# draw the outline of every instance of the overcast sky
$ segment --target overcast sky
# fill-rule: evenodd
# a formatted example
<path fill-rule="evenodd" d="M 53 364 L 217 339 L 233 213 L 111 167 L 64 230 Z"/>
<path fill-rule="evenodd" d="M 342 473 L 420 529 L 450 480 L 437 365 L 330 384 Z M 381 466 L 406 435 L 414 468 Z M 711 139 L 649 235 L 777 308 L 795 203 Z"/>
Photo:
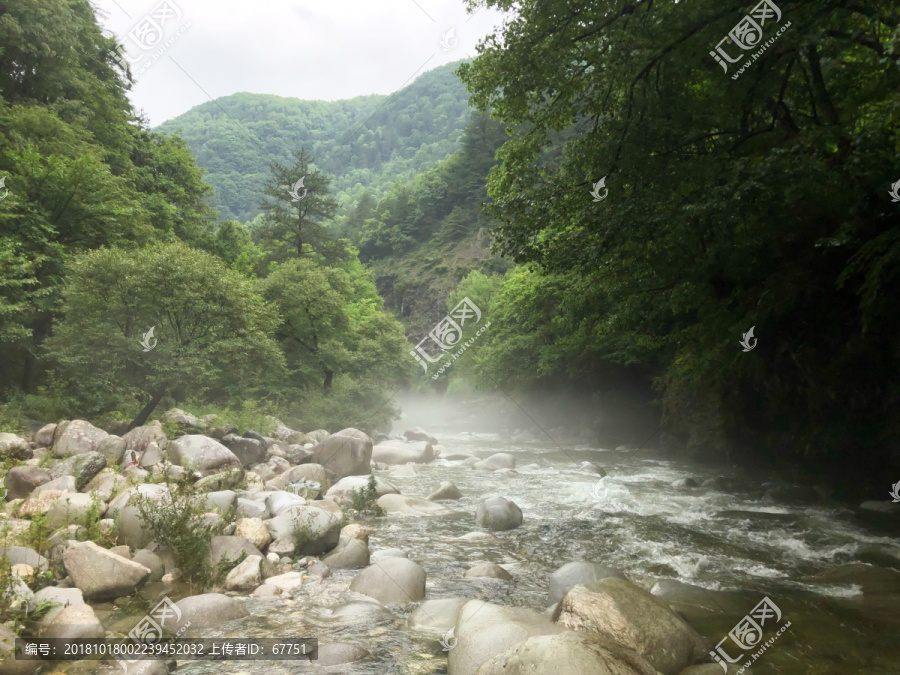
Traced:
<path fill-rule="evenodd" d="M 401 88 L 417 74 L 476 54 L 475 44 L 502 22 L 502 13 L 484 9 L 468 16 L 463 0 L 241 0 L 93 0 L 101 24 L 124 44 L 138 80 L 131 92 L 132 101 L 154 126 L 209 100 L 239 92 L 265 93 L 304 99 L 337 100 L 365 94 L 389 94 Z"/>

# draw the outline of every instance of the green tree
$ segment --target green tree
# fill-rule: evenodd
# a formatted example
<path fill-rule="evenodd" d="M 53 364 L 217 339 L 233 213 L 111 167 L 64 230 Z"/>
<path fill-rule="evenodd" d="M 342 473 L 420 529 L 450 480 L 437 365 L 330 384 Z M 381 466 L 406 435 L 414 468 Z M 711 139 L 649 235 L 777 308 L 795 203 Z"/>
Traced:
<path fill-rule="evenodd" d="M 276 258 L 283 260 L 291 254 L 301 258 L 304 254 L 304 246 L 326 258 L 334 254 L 333 242 L 323 226 L 323 222 L 332 218 L 337 211 L 337 202 L 329 193 L 330 178 L 317 169 L 312 169 L 313 158 L 302 148 L 294 154 L 293 163 L 288 167 L 275 162 L 270 166 L 271 178 L 263 191 L 266 196 L 261 203 L 261 208 L 266 211 L 265 225 L 260 231 L 261 239 L 271 245 Z M 291 191 L 296 185 L 296 193 Z"/>
<path fill-rule="evenodd" d="M 96 415 L 123 403 L 140 402 L 144 407 L 131 423 L 131 428 L 143 424 L 166 394 L 179 398 L 207 393 L 222 396 L 243 395 L 266 377 L 278 378 L 284 361 L 277 344 L 269 336 L 277 324 L 271 310 L 256 293 L 253 282 L 227 268 L 221 260 L 177 243 L 157 245 L 135 250 L 103 249 L 87 253 L 74 260 L 64 299 L 64 317 L 47 343 L 47 354 L 60 365 L 62 375 L 85 411 Z M 153 336 L 142 345 L 142 338 L 153 328 Z"/>

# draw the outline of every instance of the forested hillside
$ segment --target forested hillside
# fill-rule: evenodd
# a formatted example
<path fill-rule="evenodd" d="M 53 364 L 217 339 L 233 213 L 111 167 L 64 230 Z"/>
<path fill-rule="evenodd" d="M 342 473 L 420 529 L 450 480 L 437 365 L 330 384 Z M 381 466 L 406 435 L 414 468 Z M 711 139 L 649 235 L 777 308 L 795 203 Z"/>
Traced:
<path fill-rule="evenodd" d="M 156 131 L 181 133 L 216 193 L 211 203 L 219 209 L 221 217 L 249 221 L 259 214 L 258 199 L 273 161 L 287 162 L 293 151 L 303 146 L 315 159 L 316 166 L 334 177 L 333 187 L 340 208 L 357 202 L 367 192 L 378 199 L 397 181 L 410 180 L 453 152 L 468 118 L 468 94 L 454 72 L 458 66 L 452 64 L 428 71 L 391 96 L 373 95 L 332 102 L 289 99 L 263 94 L 238 93 L 199 106 L 157 127 Z"/>

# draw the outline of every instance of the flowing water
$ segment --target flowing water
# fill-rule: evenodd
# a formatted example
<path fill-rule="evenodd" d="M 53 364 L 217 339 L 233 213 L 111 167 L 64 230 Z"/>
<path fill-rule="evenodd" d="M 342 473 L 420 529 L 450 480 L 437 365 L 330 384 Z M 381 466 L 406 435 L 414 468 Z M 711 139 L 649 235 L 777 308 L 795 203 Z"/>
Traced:
<path fill-rule="evenodd" d="M 899 673 L 897 595 L 863 595 L 858 586 L 816 584 L 809 578 L 827 567 L 856 561 L 858 553 L 870 545 L 895 546 L 897 541 L 859 523 L 852 511 L 836 507 L 793 506 L 763 501 L 757 487 L 740 474 L 717 471 L 736 483 L 739 489 L 677 488 L 670 484 L 681 477 L 708 478 L 709 469 L 669 460 L 650 448 L 627 452 L 583 445 L 559 446 L 550 442 L 514 443 L 494 434 L 438 435 L 442 454 L 467 453 L 485 457 L 497 452 L 513 453 L 519 476 L 505 477 L 442 459 L 416 468 L 416 477 L 394 477 L 391 471 L 378 472 L 407 495 L 426 497 L 443 480 L 453 481 L 465 498 L 449 505 L 460 513 L 455 517 L 430 518 L 394 515 L 369 521 L 371 551 L 387 547 L 401 548 L 427 571 L 426 598 L 465 597 L 542 610 L 548 608 L 548 575 L 569 561 L 584 560 L 621 568 L 631 580 L 650 589 L 657 579 L 673 579 L 709 590 L 677 607 L 703 636 L 715 644 L 766 595 L 778 606 L 792 626 L 753 664 L 752 673 Z M 447 658 L 436 636 L 414 632 L 405 625 L 412 608 L 392 609 L 392 618 L 343 620 L 331 618 L 331 609 L 361 597 L 346 590 L 356 571 L 338 570 L 325 582 L 309 581 L 293 601 L 246 599 L 252 617 L 204 632 L 204 636 L 267 637 L 311 637 L 360 645 L 370 652 L 370 658 L 326 671 L 347 673 L 446 673 Z M 500 494 L 518 503 L 524 514 L 524 525 L 512 531 L 495 533 L 498 541 L 485 544 L 455 540 L 476 529 L 473 513 L 481 499 Z M 179 662 L 179 673 L 285 673 L 309 670 L 311 665 L 290 662 Z M 514 582 L 465 579 L 462 573 L 481 560 L 499 563 L 514 575 Z M 610 473 L 602 482 L 579 466 L 585 460 L 596 462 Z"/>

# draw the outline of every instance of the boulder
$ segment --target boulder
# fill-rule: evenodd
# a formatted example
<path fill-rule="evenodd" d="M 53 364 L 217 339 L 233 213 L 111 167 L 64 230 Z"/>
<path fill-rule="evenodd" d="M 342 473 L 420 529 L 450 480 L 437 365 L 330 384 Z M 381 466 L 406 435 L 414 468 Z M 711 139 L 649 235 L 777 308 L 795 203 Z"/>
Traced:
<path fill-rule="evenodd" d="M 586 472 L 598 475 L 602 477 L 606 477 L 607 473 L 603 468 L 596 464 L 592 462 L 586 461 L 581 462 L 581 469 Z"/>
<path fill-rule="evenodd" d="M 405 464 L 403 465 L 395 465 L 391 467 L 390 472 L 391 478 L 413 478 L 417 476 L 414 466 Z"/>
<path fill-rule="evenodd" d="M 280 440 L 290 445 L 296 444 L 301 446 L 309 441 L 307 435 L 302 432 L 294 430 L 280 423 L 272 432 L 272 436 L 276 439 Z"/>
<path fill-rule="evenodd" d="M 229 572 L 224 583 L 225 590 L 236 591 L 252 591 L 263 583 L 261 567 L 262 557 L 258 555 L 250 555 L 243 561 Z"/>
<path fill-rule="evenodd" d="M 53 619 L 41 631 L 40 637 L 46 639 L 68 639 L 105 638 L 105 632 L 93 609 L 86 604 L 68 606 L 59 611 Z"/>
<path fill-rule="evenodd" d="M 331 435 L 327 430 L 321 429 L 315 430 L 306 434 L 308 442 L 312 443 L 317 444 L 321 443 L 327 440 Z"/>
<path fill-rule="evenodd" d="M 283 594 L 291 595 L 302 588 L 303 580 L 303 575 L 298 572 L 288 572 L 280 575 L 270 577 L 266 580 L 266 584 L 281 591 Z"/>
<path fill-rule="evenodd" d="M 279 515 L 291 506 L 302 506 L 307 504 L 307 500 L 301 496 L 285 491 L 278 491 L 270 493 L 264 501 L 269 512 L 273 517 Z"/>
<path fill-rule="evenodd" d="M 404 551 L 398 548 L 385 548 L 379 549 L 372 555 L 372 563 L 380 562 L 387 558 L 397 557 L 404 558 L 408 558 L 408 554 Z"/>
<path fill-rule="evenodd" d="M 0 433 L 0 460 L 13 459 L 25 460 L 33 458 L 33 451 L 29 443 L 23 438 L 11 433 Z"/>
<path fill-rule="evenodd" d="M 478 669 L 478 675 L 511 675 L 515 674 L 542 675 L 600 675 L 656 675 L 656 670 L 638 654 L 608 639 L 588 639 L 584 636 L 567 632 L 554 635 L 539 635 L 530 637 L 489 660 Z"/>
<path fill-rule="evenodd" d="M 139 456 L 143 454 L 151 443 L 155 443 L 159 450 L 165 450 L 167 445 L 168 439 L 158 420 L 152 422 L 143 426 L 136 427 L 123 435 L 122 439 L 125 443 L 125 451 L 128 452 L 132 451 L 136 452 Z"/>
<path fill-rule="evenodd" d="M 407 624 L 411 629 L 442 635 L 455 626 L 459 614 L 463 606 L 469 601 L 465 598 L 448 598 L 444 599 L 428 600 L 419 605 L 416 610 L 411 613 L 407 620 Z"/>
<path fill-rule="evenodd" d="M 210 541 L 209 560 L 213 567 L 221 565 L 233 564 L 243 556 L 247 557 L 255 555 L 263 558 L 262 552 L 245 537 L 237 536 L 220 535 L 211 537 Z M 273 568 L 266 566 L 264 570 L 274 574 Z"/>
<path fill-rule="evenodd" d="M 344 643 L 319 643 L 316 652 L 316 660 L 312 661 L 319 667 L 332 667 L 361 660 L 369 655 L 369 651 L 359 645 Z M 353 672 L 344 670 L 344 672 Z"/>
<path fill-rule="evenodd" d="M 464 573 L 464 577 L 469 578 L 489 578 L 505 580 L 511 580 L 513 577 L 506 569 L 499 565 L 491 562 L 482 562 L 472 567 Z"/>
<path fill-rule="evenodd" d="M 358 539 L 368 544 L 368 531 L 361 523 L 350 523 L 342 529 L 340 533 L 341 537 L 346 537 L 352 539 Z"/>
<path fill-rule="evenodd" d="M 210 474 L 202 478 L 195 483 L 195 487 L 198 492 L 211 491 L 218 491 L 239 488 L 242 484 L 246 475 L 243 469 L 239 465 L 235 465 L 220 471 L 212 470 Z"/>
<path fill-rule="evenodd" d="M 462 495 L 458 488 L 450 481 L 443 481 L 438 488 L 426 498 L 431 501 L 452 500 L 457 500 L 462 498 Z"/>
<path fill-rule="evenodd" d="M 123 477 L 119 475 L 112 469 L 105 469 L 96 475 L 88 484 L 83 491 L 87 493 L 97 492 L 101 500 L 107 502 L 111 499 L 114 492 L 117 493 L 124 489 L 127 484 L 127 480 Z"/>
<path fill-rule="evenodd" d="M 550 587 L 549 596 L 550 604 L 558 603 L 566 593 L 574 586 L 600 580 L 609 577 L 615 577 L 626 580 L 624 573 L 617 569 L 594 563 L 577 561 L 565 564 L 551 574 L 549 583 Z"/>
<path fill-rule="evenodd" d="M 413 428 L 406 430 L 403 435 L 408 441 L 424 441 L 433 445 L 437 445 L 438 443 L 437 439 L 433 436 L 419 427 L 413 427 Z"/>
<path fill-rule="evenodd" d="M 164 564 L 160 557 L 151 551 L 144 549 L 140 549 L 135 552 L 131 559 L 136 562 L 150 569 L 151 573 L 148 579 L 149 582 L 159 581 L 162 577 L 165 571 Z"/>
<path fill-rule="evenodd" d="M 352 498 L 352 493 L 366 488 L 370 477 L 366 476 L 349 476 L 342 478 L 327 490 L 326 496 L 334 500 L 340 504 L 349 504 Z M 388 494 L 400 494 L 399 488 L 382 478 L 375 476 L 376 492 L 376 496 L 381 497 Z"/>
<path fill-rule="evenodd" d="M 266 488 L 273 490 L 284 490 L 291 491 L 288 486 L 298 483 L 305 483 L 307 488 L 302 495 L 309 499 L 315 499 L 325 494 L 330 487 L 330 483 L 325 469 L 322 465 L 314 463 L 308 463 L 292 467 L 266 483 Z M 318 483 L 320 487 L 317 491 L 308 484 L 311 482 Z"/>
<path fill-rule="evenodd" d="M 55 430 L 53 446 L 53 453 L 55 457 L 63 457 L 97 451 L 102 441 L 109 441 L 111 435 L 84 420 L 62 421 Z M 104 444 L 104 452 L 114 452 L 116 448 L 124 451 L 124 446 L 113 441 L 119 437 L 112 437 L 113 442 Z"/>
<path fill-rule="evenodd" d="M 340 519 L 325 511 L 314 507 L 306 506 L 291 506 L 282 513 L 268 521 L 267 526 L 274 539 L 285 538 L 292 539 L 297 543 L 296 552 L 300 554 L 315 555 L 329 551 L 338 544 L 340 533 Z"/>
<path fill-rule="evenodd" d="M 324 557 L 322 561 L 332 569 L 354 569 L 363 568 L 369 565 L 370 561 L 370 555 L 367 543 L 359 539 L 354 538 L 340 537 L 338 545 L 333 551 Z"/>
<path fill-rule="evenodd" d="M 497 496 L 486 499 L 477 509 L 475 519 L 476 524 L 487 529 L 498 531 L 514 529 L 522 524 L 523 518 L 521 509 L 513 502 L 502 497 Z"/>
<path fill-rule="evenodd" d="M 75 478 L 75 489 L 79 491 L 83 490 L 97 474 L 107 466 L 107 458 L 95 450 L 76 455 L 60 462 L 50 470 L 50 475 L 53 479 L 63 476 L 71 476 Z"/>
<path fill-rule="evenodd" d="M 554 612 L 553 621 L 561 626 L 581 632 L 600 634 L 638 653 L 664 675 L 676 675 L 684 668 L 704 659 L 707 654 L 706 641 L 662 600 L 628 581 L 613 577 L 573 587 L 565 594 Z"/>
<path fill-rule="evenodd" d="M 387 513 L 415 516 L 441 516 L 455 513 L 455 511 L 444 506 L 428 500 L 417 497 L 413 497 L 396 494 L 388 494 L 377 499 L 377 504 Z"/>
<path fill-rule="evenodd" d="M 25 564 L 35 569 L 48 570 L 48 561 L 31 548 L 19 546 L 11 546 L 8 548 L 0 548 L 0 556 L 6 557 L 11 565 Z"/>
<path fill-rule="evenodd" d="M 401 605 L 422 600 L 425 596 L 426 573 L 424 569 L 416 563 L 405 558 L 392 557 L 383 559 L 359 572 L 351 582 L 349 589 L 371 597 L 386 605 Z"/>
<path fill-rule="evenodd" d="M 482 665 L 530 637 L 538 635 L 552 635 L 566 632 L 562 627 L 552 624 L 547 617 L 529 609 L 502 606 L 471 599 L 460 610 L 455 627 L 456 645 L 448 653 L 449 662 L 448 675 L 475 675 Z"/>
<path fill-rule="evenodd" d="M 352 625 L 357 625 L 363 622 L 369 622 L 393 620 L 393 614 L 380 603 L 372 601 L 358 601 L 348 603 L 335 608 L 330 613 L 329 618 L 346 622 Z"/>
<path fill-rule="evenodd" d="M 695 488 L 700 486 L 697 481 L 689 477 L 678 479 L 671 483 L 671 487 L 680 488 Z"/>
<path fill-rule="evenodd" d="M 37 466 L 22 465 L 16 466 L 9 470 L 5 477 L 6 499 L 10 501 L 17 499 L 27 498 L 34 489 L 49 482 L 51 479 L 50 473 L 46 470 Z"/>
<path fill-rule="evenodd" d="M 268 519 L 271 515 L 264 501 L 239 497 L 237 500 L 236 517 Z"/>
<path fill-rule="evenodd" d="M 811 582 L 832 585 L 858 585 L 862 590 L 864 595 L 879 595 L 900 593 L 900 574 L 896 571 L 862 563 L 849 563 L 824 570 L 808 578 Z"/>
<path fill-rule="evenodd" d="M 267 451 L 268 447 L 266 441 L 252 438 L 237 436 L 233 434 L 229 434 L 224 437 L 221 442 L 224 445 L 238 458 L 242 466 L 246 467 L 266 461 L 268 456 Z"/>
<path fill-rule="evenodd" d="M 155 536 L 148 524 L 144 522 L 139 509 L 132 501 L 135 495 L 140 495 L 155 503 L 170 499 L 167 486 L 163 484 L 142 484 L 137 486 L 126 489 L 110 502 L 105 517 L 114 519 L 118 543 L 126 544 L 135 549 L 143 548 L 153 540 Z"/>
<path fill-rule="evenodd" d="M 34 441 L 37 446 L 41 448 L 46 448 L 52 446 L 53 442 L 53 438 L 57 427 L 57 423 L 50 423 L 40 428 L 34 435 Z"/>
<path fill-rule="evenodd" d="M 165 423 L 174 424 L 201 429 L 206 427 L 206 423 L 200 421 L 197 417 L 178 408 L 172 408 L 162 415 L 161 421 Z"/>
<path fill-rule="evenodd" d="M 338 432 L 312 448 L 311 462 L 321 465 L 327 470 L 333 473 L 338 479 L 353 475 L 369 475 L 373 448 L 372 440 L 363 432 L 353 428 L 348 428 Z"/>
<path fill-rule="evenodd" d="M 164 459 L 163 453 L 159 445 L 156 442 L 152 441 L 146 445 L 144 450 L 140 456 L 139 466 L 143 468 L 151 468 L 160 464 Z"/>
<path fill-rule="evenodd" d="M 429 443 L 422 441 L 413 442 L 389 440 L 378 444 L 373 450 L 371 459 L 376 462 L 392 465 L 401 465 L 409 462 L 420 463 L 427 463 L 432 461 L 436 456 L 433 446 Z"/>
<path fill-rule="evenodd" d="M 497 537 L 487 532 L 475 531 L 477 532 L 470 532 L 455 538 L 453 540 L 479 543 L 493 543 L 499 541 Z"/>
<path fill-rule="evenodd" d="M 64 493 L 54 501 L 47 512 L 48 524 L 55 529 L 71 524 L 87 525 L 88 517 L 93 507 L 93 500 L 90 494 L 76 493 Z M 101 517 L 105 511 L 105 505 L 100 502 Z"/>
<path fill-rule="evenodd" d="M 29 606 L 28 611 L 33 612 L 41 603 L 50 603 L 51 607 L 47 612 L 40 620 L 40 625 L 46 625 L 50 623 L 62 609 L 68 606 L 76 606 L 85 605 L 84 599 L 80 590 L 76 588 L 64 588 L 52 586 L 48 586 L 34 593 L 32 604 Z"/>
<path fill-rule="evenodd" d="M 181 618 L 170 627 L 166 624 L 166 629 L 175 634 L 190 624 L 186 632 L 194 636 L 205 629 L 214 627 L 219 629 L 223 623 L 247 617 L 249 613 L 243 604 L 235 599 L 219 593 L 206 593 L 187 597 L 175 603 L 181 613 Z"/>
<path fill-rule="evenodd" d="M 67 574 L 88 600 L 106 600 L 131 595 L 145 583 L 151 574 L 151 570 L 141 564 L 112 553 L 90 541 L 70 543 L 63 555 L 63 561 Z"/>
<path fill-rule="evenodd" d="M 199 471 L 206 476 L 231 468 L 242 468 L 240 461 L 228 448 L 214 439 L 201 435 L 185 435 L 171 441 L 169 445 L 169 453 L 173 462 L 189 469 Z"/>
<path fill-rule="evenodd" d="M 236 521 L 234 536 L 245 538 L 259 550 L 264 550 L 272 538 L 263 520 L 256 518 L 241 518 Z"/>
<path fill-rule="evenodd" d="M 515 457 L 508 453 L 497 453 L 485 459 L 483 463 L 489 465 L 495 469 L 514 469 L 516 465 Z"/>

